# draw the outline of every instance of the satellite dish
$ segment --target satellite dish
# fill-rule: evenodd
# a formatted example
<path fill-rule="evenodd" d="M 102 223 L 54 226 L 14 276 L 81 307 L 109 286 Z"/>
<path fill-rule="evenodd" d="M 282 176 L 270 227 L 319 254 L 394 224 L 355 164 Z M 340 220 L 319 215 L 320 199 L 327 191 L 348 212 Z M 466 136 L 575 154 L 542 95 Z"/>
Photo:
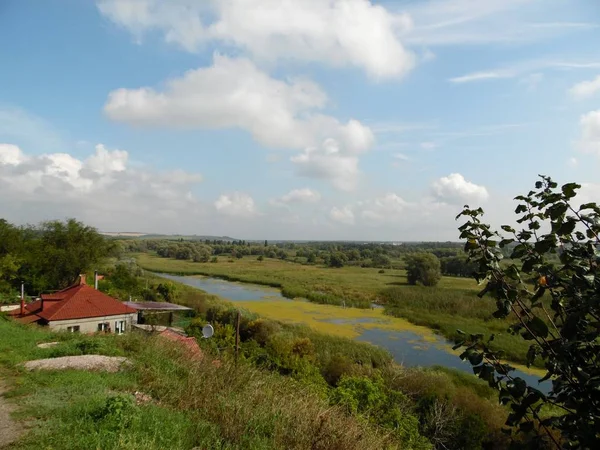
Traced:
<path fill-rule="evenodd" d="M 203 327 L 202 332 L 204 338 L 209 338 L 213 336 L 214 332 L 214 328 L 209 324 L 208 324 Z"/>

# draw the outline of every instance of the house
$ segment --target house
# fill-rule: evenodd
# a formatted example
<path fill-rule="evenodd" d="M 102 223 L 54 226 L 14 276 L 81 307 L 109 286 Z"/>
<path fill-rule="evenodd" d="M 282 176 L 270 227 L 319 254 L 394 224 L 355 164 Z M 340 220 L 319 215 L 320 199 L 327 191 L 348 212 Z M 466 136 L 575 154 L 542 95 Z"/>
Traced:
<path fill-rule="evenodd" d="M 40 298 L 33 302 L 26 305 L 22 302 L 19 309 L 7 313 L 20 323 L 37 323 L 58 331 L 89 333 L 101 331 L 121 334 L 130 330 L 137 317 L 137 311 L 121 302 L 85 284 L 85 275 L 81 275 L 78 283 L 60 291 L 49 294 L 42 294 Z"/>

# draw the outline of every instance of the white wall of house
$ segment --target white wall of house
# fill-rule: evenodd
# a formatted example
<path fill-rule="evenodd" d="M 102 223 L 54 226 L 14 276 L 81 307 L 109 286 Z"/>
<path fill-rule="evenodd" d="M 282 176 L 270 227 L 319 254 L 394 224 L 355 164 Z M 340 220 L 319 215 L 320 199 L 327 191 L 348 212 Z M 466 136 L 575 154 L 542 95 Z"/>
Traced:
<path fill-rule="evenodd" d="M 131 331 L 133 323 L 135 323 L 137 318 L 137 313 L 131 313 L 129 314 L 115 315 L 109 316 L 79 319 L 75 319 L 55 321 L 50 321 L 48 325 L 51 330 L 58 331 L 70 331 L 69 328 L 79 326 L 79 333 L 93 333 L 98 331 L 99 324 L 108 323 L 113 334 L 116 330 L 116 323 L 125 322 L 125 332 Z"/>

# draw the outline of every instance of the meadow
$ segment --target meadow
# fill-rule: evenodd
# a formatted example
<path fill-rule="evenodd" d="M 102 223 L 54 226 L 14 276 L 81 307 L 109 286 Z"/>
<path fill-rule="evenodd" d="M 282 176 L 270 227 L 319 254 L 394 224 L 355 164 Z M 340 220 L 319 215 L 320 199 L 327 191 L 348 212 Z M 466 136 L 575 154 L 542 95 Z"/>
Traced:
<path fill-rule="evenodd" d="M 284 296 L 290 298 L 301 297 L 319 303 L 341 305 L 343 300 L 349 306 L 370 308 L 372 302 L 377 303 L 381 301 L 380 291 L 385 287 L 400 286 L 408 286 L 405 270 L 387 269 L 382 272 L 376 268 L 365 268 L 358 266 L 347 266 L 340 268 L 334 268 L 317 265 L 308 265 L 268 258 L 258 262 L 257 257 L 247 256 L 240 259 L 232 259 L 225 256 L 218 257 L 216 263 L 203 263 L 159 257 L 148 253 L 133 254 L 141 268 L 157 272 L 186 275 L 202 275 L 249 283 L 265 285 L 279 288 Z M 472 279 L 453 277 L 443 277 L 437 287 L 442 292 L 448 289 L 470 292 L 476 292 L 477 286 Z"/>
<path fill-rule="evenodd" d="M 429 328 L 451 340 L 459 337 L 457 330 L 473 333 L 494 334 L 495 338 L 491 345 L 494 349 L 503 351 L 506 360 L 517 363 L 525 363 L 529 343 L 507 332 L 510 321 L 491 318 L 496 306 L 490 298 L 477 298 L 478 287 L 473 279 L 444 276 L 436 287 L 411 286 L 407 283 L 405 270 L 387 269 L 382 273 L 378 269 L 353 266 L 338 268 L 299 264 L 289 261 L 266 258 L 262 261 L 250 256 L 234 260 L 220 256 L 217 263 L 202 263 L 164 258 L 145 253 L 135 255 L 138 265 L 147 270 L 172 274 L 212 276 L 229 280 L 278 287 L 284 296 L 291 298 L 305 298 L 313 302 L 340 306 L 343 298 L 346 305 L 367 308 L 373 303 L 384 305 L 386 314 L 408 320 L 411 324 Z M 292 307 L 283 305 L 269 313 L 271 307 L 265 305 L 258 311 L 259 305 L 246 305 L 251 309 L 281 320 L 293 320 L 295 312 L 291 311 L 283 312 Z M 326 331 L 327 324 L 316 321 L 310 325 Z M 340 309 L 340 316 L 347 313 Z M 365 310 L 359 314 L 371 314 Z M 374 312 L 379 318 L 380 312 Z"/>

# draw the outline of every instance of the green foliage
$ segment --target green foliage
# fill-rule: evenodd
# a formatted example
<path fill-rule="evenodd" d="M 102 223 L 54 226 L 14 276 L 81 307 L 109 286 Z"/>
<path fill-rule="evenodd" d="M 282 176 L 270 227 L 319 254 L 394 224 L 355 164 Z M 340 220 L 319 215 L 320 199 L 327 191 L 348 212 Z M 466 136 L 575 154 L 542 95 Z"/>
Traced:
<path fill-rule="evenodd" d="M 359 414 L 365 416 L 368 420 L 393 431 L 412 449 L 427 449 L 431 448 L 430 442 L 419 434 L 419 420 L 408 411 L 409 400 L 401 392 L 389 390 L 384 384 L 382 379 L 378 377 L 373 378 L 363 377 L 342 377 L 336 388 L 330 392 L 330 403 L 342 406 L 351 414 Z"/>
<path fill-rule="evenodd" d="M 560 449 L 563 445 L 558 433 L 569 448 L 597 448 L 600 444 L 600 396 L 600 365 L 597 357 L 600 352 L 600 237 L 600 208 L 594 203 L 587 203 L 578 207 L 573 203 L 579 185 L 570 183 L 560 187 L 548 177 L 542 176 L 531 192 L 515 198 L 520 201 L 515 212 L 519 217 L 517 222 L 528 227 L 519 231 L 507 225 L 501 227 L 510 236 L 505 238 L 480 221 L 484 210 L 465 208 L 459 216 L 468 219 L 459 229 L 470 259 L 477 264 L 476 279 L 485 285 L 479 296 L 490 295 L 496 302 L 496 318 L 513 317 L 509 331 L 529 344 L 528 365 L 539 359 L 548 371 L 544 379 L 552 379 L 552 389 L 547 396 L 520 378 L 511 375 L 513 368 L 501 362 L 499 354 L 489 347 L 494 335 L 486 339 L 480 334 L 465 335 L 457 344 L 466 348 L 460 357 L 472 363 L 474 372 L 498 391 L 501 403 L 510 405 L 512 411 L 506 423 L 510 430 L 534 434 L 534 443 L 549 442 Z M 563 414 L 542 418 L 540 411 L 548 404 L 561 408 Z M 515 262 L 507 266 L 500 265 L 504 253 L 499 249 L 513 245 L 511 257 Z M 536 280 L 534 287 L 523 280 L 532 278 Z"/>
<path fill-rule="evenodd" d="M 419 283 L 423 284 L 425 286 L 433 286 L 437 285 L 441 277 L 441 272 L 439 259 L 431 253 L 418 253 L 405 256 L 408 283 L 413 285 Z"/>
<path fill-rule="evenodd" d="M 64 222 L 58 221 L 43 222 L 38 227 L 17 228 L 2 219 L 0 223 L 0 280 L 0 291 L 17 291 L 22 280 L 25 284 L 27 294 L 37 294 L 43 291 L 62 289 L 74 283 L 79 275 L 90 270 L 104 258 L 114 253 L 116 246 L 110 243 L 93 228 L 71 219 Z"/>
<path fill-rule="evenodd" d="M 327 258 L 327 265 L 330 267 L 339 268 L 343 267 L 345 263 L 347 260 L 347 258 L 344 253 L 340 252 L 332 252 Z"/>
<path fill-rule="evenodd" d="M 168 282 L 163 282 L 158 285 L 156 289 L 157 291 L 162 297 L 166 302 L 173 302 L 177 298 L 179 293 L 177 287 L 174 283 Z"/>

